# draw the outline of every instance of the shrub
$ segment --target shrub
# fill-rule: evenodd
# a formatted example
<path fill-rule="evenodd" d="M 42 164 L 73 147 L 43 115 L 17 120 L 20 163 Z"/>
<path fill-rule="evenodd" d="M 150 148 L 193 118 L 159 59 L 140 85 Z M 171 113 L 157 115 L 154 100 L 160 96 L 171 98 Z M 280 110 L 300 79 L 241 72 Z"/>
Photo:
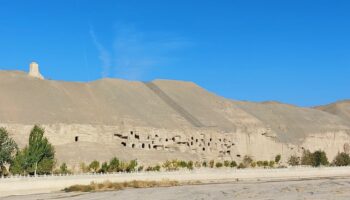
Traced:
<path fill-rule="evenodd" d="M 89 167 L 83 162 L 80 163 L 80 168 L 83 173 L 85 173 L 89 172 Z"/>
<path fill-rule="evenodd" d="M 275 163 L 275 161 L 269 161 L 269 167 L 272 168 L 274 167 Z"/>
<path fill-rule="evenodd" d="M 216 168 L 220 168 L 224 165 L 220 162 L 218 162 L 215 164 Z"/>
<path fill-rule="evenodd" d="M 186 167 L 187 163 L 185 161 L 183 165 L 183 163 L 176 160 L 172 160 L 172 161 L 167 160 L 164 164 L 163 162 L 163 168 L 165 168 L 165 170 L 169 171 L 173 171 L 178 170 L 179 166 L 178 168 L 179 165 L 182 166 Z"/>
<path fill-rule="evenodd" d="M 185 161 L 176 161 L 175 159 L 174 163 L 175 165 L 182 168 L 186 168 L 188 163 Z"/>
<path fill-rule="evenodd" d="M 143 171 L 144 167 L 145 166 L 139 166 L 137 170 L 137 171 L 141 172 L 139 171 Z"/>
<path fill-rule="evenodd" d="M 202 165 L 203 167 L 207 167 L 207 162 L 205 161 L 203 161 Z"/>
<path fill-rule="evenodd" d="M 187 164 L 187 169 L 188 169 L 192 170 L 193 168 L 193 162 L 191 161 L 190 160 Z"/>
<path fill-rule="evenodd" d="M 237 167 L 237 163 L 235 161 L 231 161 L 230 163 L 230 167 L 233 168 L 233 167 Z"/>
<path fill-rule="evenodd" d="M 224 161 L 224 166 L 227 167 L 231 166 L 230 165 L 230 162 L 227 160 Z"/>
<path fill-rule="evenodd" d="M 66 163 L 62 163 L 59 168 L 59 169 L 54 171 L 55 174 L 71 174 L 72 172 L 70 170 L 69 171 L 67 166 Z"/>
<path fill-rule="evenodd" d="M 37 174 L 51 174 L 55 165 L 55 160 L 50 159 L 48 158 L 44 158 L 44 160 L 43 158 L 39 164 L 38 163 L 37 170 Z"/>
<path fill-rule="evenodd" d="M 262 163 L 264 167 L 267 167 L 269 165 L 269 161 L 263 161 Z"/>
<path fill-rule="evenodd" d="M 308 150 L 304 150 L 301 158 L 301 165 L 313 165 L 313 160 L 314 162 L 313 155 L 309 150 Z"/>
<path fill-rule="evenodd" d="M 121 182 L 112 182 L 106 181 L 102 183 L 96 183 L 92 182 L 88 185 L 74 185 L 66 188 L 62 191 L 69 192 L 90 192 L 99 191 L 122 190 L 125 188 L 144 188 L 163 187 L 167 187 L 176 186 L 180 185 L 180 183 L 176 181 L 167 180 L 159 181 L 138 181 L 134 180 L 134 181 L 119 183 Z"/>
<path fill-rule="evenodd" d="M 129 165 L 128 163 L 121 161 L 120 160 L 119 167 L 118 171 L 121 172 L 126 172 Z"/>
<path fill-rule="evenodd" d="M 257 163 L 253 161 L 251 164 L 251 167 L 254 168 L 255 168 L 257 164 L 255 164 Z"/>
<path fill-rule="evenodd" d="M 212 168 L 214 168 L 214 162 L 215 164 L 214 160 L 211 160 L 209 163 L 209 167 Z"/>
<path fill-rule="evenodd" d="M 67 167 L 66 163 L 62 163 L 60 167 L 60 171 L 63 173 L 66 173 L 68 171 L 68 167 Z"/>
<path fill-rule="evenodd" d="M 160 171 L 161 168 L 160 165 L 155 165 L 157 166 L 148 166 L 146 169 L 146 171 Z"/>
<path fill-rule="evenodd" d="M 152 166 L 148 166 L 145 170 L 146 171 L 154 171 Z"/>
<path fill-rule="evenodd" d="M 288 163 L 288 164 L 292 166 L 296 166 L 300 164 L 300 157 L 295 156 L 297 155 L 293 155 L 289 158 Z"/>
<path fill-rule="evenodd" d="M 241 162 L 238 166 L 238 169 L 242 169 L 247 167 L 242 163 Z"/>
<path fill-rule="evenodd" d="M 89 166 L 89 170 L 95 172 L 97 172 L 100 166 L 100 163 L 96 160 L 95 160 L 91 162 Z"/>
<path fill-rule="evenodd" d="M 336 157 L 334 159 L 332 163 L 333 165 L 338 166 L 346 166 L 350 165 L 350 158 L 349 154 L 348 154 L 344 152 L 340 153 L 338 153 Z"/>
<path fill-rule="evenodd" d="M 258 167 L 262 167 L 263 165 L 263 161 L 257 161 L 257 163 L 256 163 Z"/>
<path fill-rule="evenodd" d="M 132 172 L 136 170 L 137 165 L 137 161 L 136 160 L 132 160 L 127 164 L 126 169 L 127 172 Z"/>
<path fill-rule="evenodd" d="M 104 173 L 108 172 L 108 169 L 109 167 L 107 162 L 103 162 L 99 171 L 100 173 Z"/>
<path fill-rule="evenodd" d="M 253 160 L 250 156 L 246 155 L 246 157 L 245 155 L 243 159 L 243 163 L 246 167 L 250 166 L 253 161 Z"/>
<path fill-rule="evenodd" d="M 194 165 L 196 168 L 200 168 L 202 166 L 200 162 L 198 161 L 196 161 Z"/>
<path fill-rule="evenodd" d="M 161 169 L 160 165 L 156 165 L 154 168 L 155 171 L 160 171 L 160 167 Z"/>
<path fill-rule="evenodd" d="M 279 154 L 275 156 L 275 161 L 274 159 L 275 163 L 279 163 L 281 159 L 281 155 Z"/>

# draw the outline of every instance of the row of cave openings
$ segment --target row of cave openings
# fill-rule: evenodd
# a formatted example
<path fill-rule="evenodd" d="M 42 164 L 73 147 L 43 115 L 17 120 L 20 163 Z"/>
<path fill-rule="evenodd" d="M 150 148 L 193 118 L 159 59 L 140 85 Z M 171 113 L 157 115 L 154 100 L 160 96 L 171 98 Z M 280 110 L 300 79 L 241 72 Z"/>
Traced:
<path fill-rule="evenodd" d="M 210 149 L 211 145 L 211 142 L 213 142 L 213 138 L 209 138 L 209 141 L 205 142 L 205 141 L 202 137 L 202 139 L 195 138 L 192 136 L 190 140 L 191 141 L 181 141 L 181 136 L 175 136 L 170 139 L 165 137 L 164 141 L 167 142 L 171 141 L 179 145 L 185 145 L 190 148 L 195 145 L 197 144 L 202 151 L 204 152 L 209 149 Z M 170 147 L 168 147 L 163 144 L 155 144 L 155 140 L 152 140 L 151 143 L 141 143 L 138 147 L 135 143 L 131 143 L 130 147 L 132 148 L 153 149 L 159 150 L 163 149 L 167 149 Z M 231 154 L 231 150 L 229 150 L 230 147 L 235 145 L 235 143 L 233 143 L 225 138 L 221 138 L 217 140 L 221 143 L 223 142 L 225 144 L 221 144 L 221 150 L 218 152 L 221 154 Z M 135 131 L 130 131 L 130 138 L 131 137 L 137 140 L 140 140 L 140 135 L 137 134 L 133 132 Z M 129 136 L 125 136 L 121 134 L 114 134 L 114 136 L 118 137 L 124 140 L 128 140 Z M 126 141 L 122 141 L 121 145 L 127 148 L 128 144 Z M 161 143 L 162 138 L 161 138 L 156 134 L 155 133 L 154 138 L 160 138 L 158 139 Z M 147 135 L 147 140 L 151 140 L 151 135 Z M 240 157 L 239 153 L 236 157 Z M 223 147 L 224 146 L 226 147 L 225 151 Z M 208 148 L 205 147 L 206 144 Z"/>

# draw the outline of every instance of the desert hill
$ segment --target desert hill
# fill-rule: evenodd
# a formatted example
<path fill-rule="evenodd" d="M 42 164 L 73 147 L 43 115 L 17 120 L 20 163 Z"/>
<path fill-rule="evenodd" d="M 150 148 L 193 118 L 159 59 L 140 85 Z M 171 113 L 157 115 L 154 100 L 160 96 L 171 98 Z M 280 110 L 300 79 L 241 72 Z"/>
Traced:
<path fill-rule="evenodd" d="M 251 126 L 270 128 L 280 139 L 287 141 L 306 136 L 308 134 L 350 128 L 344 120 L 350 120 L 350 102 L 345 102 L 316 109 L 308 108 L 303 108 L 276 102 L 255 103 L 251 102 L 235 101 L 223 98 L 209 92 L 195 84 L 190 82 L 163 80 L 156 80 L 151 83 L 169 99 L 162 99 L 143 82 L 134 82 L 116 79 L 104 79 L 88 83 L 68 82 L 45 80 L 29 77 L 25 72 L 9 71 L 0 71 L 0 91 L 2 95 L 0 103 L 0 119 L 1 123 L 42 124 L 62 123 L 73 124 L 88 124 L 119 125 L 126 123 L 136 126 L 144 126 L 164 128 L 193 127 L 206 128 L 217 128 L 229 132 L 238 129 L 245 129 Z M 171 106 L 173 102 L 176 106 Z M 328 111 L 323 112 L 318 110 Z"/>
<path fill-rule="evenodd" d="M 19 143 L 25 144 L 29 128 L 34 124 L 41 124 L 45 126 L 49 135 L 60 153 L 64 154 L 64 149 L 74 149 L 75 142 L 72 138 L 80 136 L 79 142 L 96 142 L 101 146 L 118 145 L 113 151 L 119 152 L 123 145 L 131 148 L 140 148 L 159 149 L 172 152 L 191 152 L 202 158 L 215 155 L 237 157 L 244 154 L 255 154 L 264 155 L 269 152 L 301 149 L 303 144 L 311 138 L 317 138 L 321 140 L 316 146 L 312 141 L 309 145 L 317 147 L 327 145 L 335 152 L 343 148 L 343 144 L 335 148 L 343 139 L 332 141 L 337 144 L 326 144 L 330 136 L 335 139 L 335 134 L 346 138 L 350 132 L 350 110 L 349 102 L 342 102 L 332 105 L 314 108 L 304 108 L 276 102 L 256 103 L 226 99 L 209 92 L 195 84 L 190 82 L 163 80 L 156 80 L 148 83 L 115 79 L 103 79 L 87 83 L 46 80 L 33 77 L 23 72 L 17 71 L 0 71 L 0 123 L 11 130 Z M 127 135 L 131 130 L 131 134 L 138 132 L 141 136 L 132 139 Z M 194 136 L 200 138 L 193 145 Z M 74 158 L 73 154 L 68 158 L 62 156 L 65 160 Z M 135 153 L 145 157 L 150 157 L 143 153 Z M 213 138 L 217 138 L 218 142 L 211 143 Z M 172 138 L 173 144 L 167 141 Z"/>
<path fill-rule="evenodd" d="M 336 115 L 342 118 L 348 122 L 350 122 L 350 100 L 343 100 L 345 101 L 340 101 L 330 104 L 323 106 L 319 106 L 314 108 L 333 114 Z"/>

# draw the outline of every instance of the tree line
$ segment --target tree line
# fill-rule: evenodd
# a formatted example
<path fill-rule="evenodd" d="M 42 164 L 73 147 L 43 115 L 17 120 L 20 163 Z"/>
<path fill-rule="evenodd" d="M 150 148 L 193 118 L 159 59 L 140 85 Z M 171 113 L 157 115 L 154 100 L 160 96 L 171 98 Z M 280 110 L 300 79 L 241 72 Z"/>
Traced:
<path fill-rule="evenodd" d="M 55 164 L 55 151 L 53 146 L 44 135 L 44 129 L 37 125 L 35 125 L 30 133 L 28 145 L 21 150 L 13 139 L 9 137 L 8 131 L 4 128 L 0 128 L 0 176 L 8 175 L 9 173 L 14 174 L 30 175 L 45 174 L 51 174 Z M 9 170 L 5 167 L 9 165 Z"/>

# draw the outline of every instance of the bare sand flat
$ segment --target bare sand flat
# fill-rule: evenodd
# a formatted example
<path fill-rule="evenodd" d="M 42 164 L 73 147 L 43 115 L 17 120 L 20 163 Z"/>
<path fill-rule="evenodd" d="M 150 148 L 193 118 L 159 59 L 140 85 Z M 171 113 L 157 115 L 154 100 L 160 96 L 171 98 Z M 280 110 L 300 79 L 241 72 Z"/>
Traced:
<path fill-rule="evenodd" d="M 3 198 L 5 200 L 15 200 L 19 199 L 23 200 L 46 199 L 70 199 L 74 200 L 111 199 L 145 200 L 166 199 L 168 200 L 173 199 L 221 199 L 219 200 L 228 199 L 242 200 L 259 199 L 279 199 L 288 200 L 303 199 L 331 200 L 335 199 L 339 200 L 344 199 L 350 199 L 350 178 L 333 178 L 327 178 L 325 179 L 316 179 L 289 181 L 270 181 L 238 182 L 225 183 L 217 184 L 194 185 L 165 188 L 131 189 L 128 189 L 120 191 L 100 192 L 92 193 L 56 193 L 20 196 L 14 196 Z"/>

